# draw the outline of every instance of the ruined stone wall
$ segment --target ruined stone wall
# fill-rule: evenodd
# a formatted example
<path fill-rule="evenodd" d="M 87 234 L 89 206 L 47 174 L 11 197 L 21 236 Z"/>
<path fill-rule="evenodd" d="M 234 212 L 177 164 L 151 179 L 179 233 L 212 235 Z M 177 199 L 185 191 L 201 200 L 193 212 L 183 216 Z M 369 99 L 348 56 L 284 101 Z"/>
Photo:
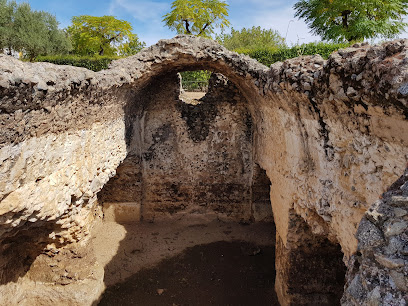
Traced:
<path fill-rule="evenodd" d="M 40 63 L 24 63 L 3 55 L 0 59 L 0 202 L 0 299 L 2 304 L 44 303 L 48 304 L 57 301 L 61 304 L 91 303 L 103 288 L 103 269 L 94 262 L 86 262 L 87 269 L 84 273 L 77 270 L 72 274 L 66 273 L 67 277 L 61 286 L 56 285 L 56 280 L 42 280 L 34 273 L 33 279 L 26 273 L 39 254 L 57 255 L 59 247 L 83 240 L 88 234 L 98 210 L 96 204 L 96 194 L 115 172 L 116 168 L 126 156 L 125 129 L 121 99 L 114 92 L 114 83 L 109 87 L 101 86 L 94 73 L 85 69 Z M 66 294 L 64 287 L 68 280 L 75 295 Z M 24 278 L 29 282 L 22 285 Z M 43 286 L 36 285 L 39 280 Z M 23 292 L 30 292 L 30 296 Z"/>
<path fill-rule="evenodd" d="M 339 243 L 345 256 L 344 260 L 350 270 L 353 263 L 348 263 L 348 257 L 357 250 L 356 230 L 364 213 L 386 188 L 392 184 L 404 170 L 407 164 L 407 101 L 405 97 L 406 75 L 406 42 L 394 42 L 387 45 L 373 47 L 366 45 L 358 46 L 334 54 L 326 63 L 319 57 L 294 59 L 281 64 L 273 65 L 271 71 L 275 71 L 272 86 L 277 94 L 271 95 L 274 103 L 261 105 L 260 115 L 262 124 L 259 128 L 257 149 L 260 164 L 266 169 L 272 183 L 271 200 L 278 232 L 277 242 L 281 240 L 287 255 L 285 259 L 277 262 L 277 292 L 283 292 L 279 300 L 286 305 L 296 304 L 296 292 L 292 289 L 302 287 L 295 281 L 302 279 L 296 266 L 290 264 L 290 258 L 305 252 L 302 245 L 291 239 L 304 233 L 290 229 L 291 224 L 298 223 L 298 216 L 307 221 L 317 241 L 322 237 L 327 237 L 334 243 Z M 349 300 L 352 305 L 361 305 L 367 300 L 371 289 L 364 288 L 359 294 L 360 298 Z M 290 288 L 278 282 L 278 276 L 294 273 Z M 389 299 L 397 298 L 406 294 L 397 286 L 398 293 L 393 292 Z M 393 285 L 386 285 L 384 280 L 377 289 L 384 293 Z M 324 256 L 326 248 L 315 248 L 315 256 Z M 389 273 L 382 268 L 375 275 L 385 275 Z M 326 285 L 321 282 L 321 293 Z M 406 271 L 399 276 L 408 277 Z M 290 266 L 291 272 L 285 269 Z"/>
<path fill-rule="evenodd" d="M 20 254 L 20 262 L 28 263 L 45 245 L 53 243 L 57 246 L 83 238 L 94 215 L 96 195 L 115 172 L 132 147 L 133 123 L 138 110 L 134 102 L 145 87 L 161 75 L 182 70 L 208 69 L 220 72 L 236 85 L 246 100 L 253 119 L 254 133 L 254 161 L 264 168 L 271 182 L 271 201 L 279 238 L 286 254 L 301 247 L 290 235 L 297 235 L 290 225 L 301 217 L 315 235 L 328 238 L 333 243 L 338 243 L 347 259 L 357 250 L 356 232 L 362 217 L 369 207 L 403 172 L 407 163 L 408 124 L 407 115 L 407 63 L 408 41 L 396 41 L 377 46 L 359 45 L 334 53 L 327 62 L 317 56 L 297 58 L 273 65 L 270 69 L 246 57 L 230 52 L 213 42 L 198 38 L 182 36 L 145 49 L 136 56 L 114 62 L 108 70 L 95 73 L 83 69 L 45 64 L 24 63 L 0 54 L 0 152 L 1 160 L 0 173 L 1 256 L 2 284 L 22 274 L 3 270 L 15 254 Z M 35 253 L 19 252 L 19 241 L 25 241 L 24 251 L 35 245 Z M 377 255 L 380 271 L 387 271 L 381 256 Z M 395 275 L 407 276 L 407 271 L 398 266 Z M 363 302 L 369 295 L 361 293 L 355 300 Z M 404 292 L 400 281 L 392 290 Z M 380 289 L 388 290 L 387 284 L 379 283 Z M 406 243 L 406 237 L 402 235 L 397 238 Z M 373 248 L 373 255 L 383 251 Z M 400 217 L 390 216 L 389 222 Z"/>
<path fill-rule="evenodd" d="M 342 301 L 343 305 L 360 305 L 366 303 L 373 305 L 404 305 L 408 299 L 408 206 L 408 168 L 403 175 L 383 194 L 381 199 L 377 200 L 365 214 L 360 224 L 356 235 L 358 240 L 358 251 L 350 260 L 345 291 Z"/>
<path fill-rule="evenodd" d="M 262 119 L 259 128 L 257 150 L 261 166 L 266 169 L 272 183 L 271 197 L 274 213 L 282 216 L 277 222 L 277 229 L 285 242 L 287 234 L 287 225 L 290 219 L 289 211 L 291 207 L 309 223 L 315 233 L 329 235 L 330 239 L 339 242 L 344 253 L 348 256 L 356 250 L 357 242 L 354 235 L 363 214 L 385 189 L 394 182 L 404 170 L 407 162 L 407 140 L 406 100 L 401 93 L 402 84 L 394 82 L 405 75 L 404 55 L 399 52 L 405 48 L 399 41 L 389 46 L 361 46 L 333 55 L 326 63 L 319 56 L 299 58 L 276 64 L 271 68 L 272 76 L 270 97 L 273 103 L 260 104 L 259 115 Z"/>
<path fill-rule="evenodd" d="M 99 87 L 94 73 L 85 69 L 44 64 L 26 64 L 3 55 L 0 60 L 0 118 L 1 123 L 0 150 L 0 201 L 0 236 L 2 237 L 0 267 L 0 283 L 15 280 L 47 245 L 59 246 L 82 239 L 86 235 L 94 217 L 96 194 L 114 172 L 116 168 L 126 155 L 126 145 L 124 139 L 125 128 L 122 108 L 115 93 L 104 93 L 105 87 Z"/>

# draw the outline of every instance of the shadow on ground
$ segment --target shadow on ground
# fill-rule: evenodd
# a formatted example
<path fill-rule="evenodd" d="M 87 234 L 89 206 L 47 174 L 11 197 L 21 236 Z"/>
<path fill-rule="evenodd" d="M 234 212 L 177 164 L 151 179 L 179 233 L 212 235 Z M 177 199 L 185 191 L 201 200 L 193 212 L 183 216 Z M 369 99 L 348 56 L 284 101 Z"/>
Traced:
<path fill-rule="evenodd" d="M 275 271 L 274 266 L 274 246 L 258 246 L 254 244 L 240 241 L 230 242 L 221 241 L 209 244 L 196 246 L 189 248 L 180 255 L 164 260 L 158 265 L 152 268 L 143 270 L 132 276 L 122 283 L 112 286 L 106 290 L 99 304 L 104 305 L 255 305 L 279 305 L 274 288 Z"/>
<path fill-rule="evenodd" d="M 183 222 L 153 224 L 145 223 L 121 226 L 112 222 L 101 224 L 100 235 L 95 237 L 95 247 L 100 250 L 107 245 L 114 246 L 111 235 L 122 237 L 118 247 L 105 248 L 106 259 L 100 257 L 100 261 L 105 260 L 105 284 L 107 288 L 97 305 L 255 305 L 279 305 L 274 288 L 275 274 L 275 229 L 272 223 L 246 225 L 216 221 L 205 224 L 187 224 Z M 110 252 L 115 255 L 108 261 Z"/>

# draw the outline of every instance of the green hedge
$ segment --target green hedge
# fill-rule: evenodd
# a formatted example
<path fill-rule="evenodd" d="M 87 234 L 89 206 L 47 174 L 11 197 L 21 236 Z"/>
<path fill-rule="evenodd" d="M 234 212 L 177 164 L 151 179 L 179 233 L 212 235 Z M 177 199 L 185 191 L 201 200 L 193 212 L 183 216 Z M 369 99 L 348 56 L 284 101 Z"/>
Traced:
<path fill-rule="evenodd" d="M 258 49 L 254 50 L 244 49 L 239 49 L 233 50 L 237 52 L 245 54 L 267 66 L 279 61 L 283 61 L 287 59 L 293 58 L 304 55 L 313 55 L 317 54 L 321 55 L 324 59 L 328 58 L 330 54 L 339 49 L 348 47 L 351 44 L 347 43 L 339 43 L 335 44 L 318 42 L 320 43 L 311 43 L 299 45 L 290 48 L 286 47 L 278 49 Z"/>
<path fill-rule="evenodd" d="M 269 48 L 252 50 L 253 49 L 242 49 L 244 48 L 233 50 L 239 53 L 246 54 L 263 64 L 269 66 L 276 62 L 304 55 L 311 55 L 320 54 L 323 58 L 327 59 L 331 53 L 339 49 L 348 47 L 351 44 L 347 43 L 335 44 L 318 42 L 320 43 L 311 43 L 295 46 L 290 48 L 284 47 L 277 50 Z M 36 58 L 36 61 L 43 62 L 48 62 L 60 65 L 68 65 L 82 67 L 95 71 L 99 71 L 107 68 L 111 61 L 121 57 L 115 56 L 107 56 L 85 57 L 69 55 L 64 55 L 60 56 L 40 56 Z M 201 72 L 191 73 L 184 73 L 183 78 L 190 80 L 194 79 L 198 81 L 208 81 L 209 75 L 210 74 Z"/>
<path fill-rule="evenodd" d="M 121 58 L 117 56 L 107 56 L 87 57 L 79 56 L 65 55 L 63 56 L 38 56 L 35 61 L 40 62 L 48 62 L 60 65 L 68 65 L 87 68 L 87 69 L 95 71 L 99 71 L 105 69 L 107 69 L 112 60 Z"/>
<path fill-rule="evenodd" d="M 211 73 L 210 71 L 202 70 L 199 70 L 195 71 L 186 71 L 179 73 L 181 74 L 182 84 L 183 89 L 187 91 L 206 91 L 208 88 L 209 78 L 210 80 Z"/>

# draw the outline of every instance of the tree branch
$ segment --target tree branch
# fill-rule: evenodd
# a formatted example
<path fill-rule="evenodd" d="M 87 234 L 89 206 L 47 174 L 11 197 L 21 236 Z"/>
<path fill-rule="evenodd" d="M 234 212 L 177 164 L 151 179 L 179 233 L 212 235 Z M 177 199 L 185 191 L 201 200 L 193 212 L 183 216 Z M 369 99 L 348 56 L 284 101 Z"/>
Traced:
<path fill-rule="evenodd" d="M 200 31 L 198 35 L 201 35 L 211 23 L 212 22 L 208 23 L 208 21 Z"/>
<path fill-rule="evenodd" d="M 120 33 L 115 36 L 107 40 L 109 40 L 109 43 L 113 41 L 115 39 L 120 36 Z"/>
<path fill-rule="evenodd" d="M 187 19 L 182 20 L 185 22 L 186 29 L 186 33 L 188 34 L 192 34 L 189 28 L 189 23 Z"/>

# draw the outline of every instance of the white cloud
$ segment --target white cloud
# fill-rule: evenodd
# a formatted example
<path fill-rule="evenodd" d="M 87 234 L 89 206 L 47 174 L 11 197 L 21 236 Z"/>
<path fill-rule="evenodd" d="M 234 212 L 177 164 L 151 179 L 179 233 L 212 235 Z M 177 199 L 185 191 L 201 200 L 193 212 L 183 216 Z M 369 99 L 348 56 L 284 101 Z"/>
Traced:
<path fill-rule="evenodd" d="M 229 0 L 229 18 L 233 27 L 237 29 L 244 27 L 260 26 L 263 28 L 270 28 L 278 31 L 284 38 L 287 31 L 287 42 L 289 45 L 297 43 L 301 43 L 320 40 L 319 37 L 311 35 L 305 23 L 294 18 L 294 11 L 292 7 L 296 1 L 292 0 Z M 165 27 L 162 21 L 162 16 L 171 10 L 171 1 L 160 2 L 160 0 L 151 1 L 119 0 L 112 0 L 109 10 L 110 14 L 119 16 L 124 14 L 132 16 L 135 20 L 129 20 L 134 26 L 135 32 L 139 35 L 140 39 L 144 41 L 149 45 L 155 43 L 160 39 L 173 37 L 176 33 L 169 30 Z"/>
<path fill-rule="evenodd" d="M 280 8 L 284 7 L 288 5 L 288 1 L 284 0 L 235 0 L 228 1 L 227 2 L 230 6 L 246 6 L 244 7 L 252 8 L 259 12 L 260 11 L 267 9 L 276 8 Z"/>
<path fill-rule="evenodd" d="M 151 1 L 138 1 L 134 2 L 127 0 L 113 0 L 110 5 L 110 14 L 114 14 L 123 10 L 127 13 L 131 15 L 137 20 L 141 22 L 153 21 L 154 22 L 161 21 L 163 15 L 169 10 L 170 6 L 168 3 L 159 2 Z"/>
<path fill-rule="evenodd" d="M 319 40 L 321 38 L 310 33 L 310 30 L 304 22 L 294 17 L 294 10 L 290 7 L 283 10 L 265 11 L 259 14 L 255 18 L 255 23 L 265 28 L 271 28 L 277 30 L 282 36 L 286 38 L 288 44 L 292 44 L 309 42 Z"/>
<path fill-rule="evenodd" d="M 247 11 L 244 17 L 237 19 L 233 18 L 231 22 L 237 30 L 238 28 L 246 27 L 259 26 L 263 28 L 277 30 L 281 36 L 286 38 L 288 45 L 299 43 L 304 43 L 321 40 L 319 36 L 315 36 L 311 34 L 309 29 L 303 21 L 294 17 L 294 12 L 292 5 L 288 5 L 286 1 L 286 4 L 274 9 L 266 9 L 260 10 L 258 7 L 252 10 Z M 258 3 L 262 3 L 267 1 L 261 0 L 248 0 L 249 2 Z M 275 1 L 273 6 L 277 6 Z M 262 4 L 260 4 L 261 8 Z"/>
<path fill-rule="evenodd" d="M 125 19 L 131 17 L 133 19 L 126 19 L 132 23 L 135 33 L 138 34 L 140 40 L 146 42 L 147 46 L 157 43 L 158 40 L 164 38 L 169 38 L 175 35 L 167 29 L 162 21 L 162 16 L 170 10 L 170 2 L 148 1 L 114 0 L 110 3 L 109 14 L 117 16 Z"/>

